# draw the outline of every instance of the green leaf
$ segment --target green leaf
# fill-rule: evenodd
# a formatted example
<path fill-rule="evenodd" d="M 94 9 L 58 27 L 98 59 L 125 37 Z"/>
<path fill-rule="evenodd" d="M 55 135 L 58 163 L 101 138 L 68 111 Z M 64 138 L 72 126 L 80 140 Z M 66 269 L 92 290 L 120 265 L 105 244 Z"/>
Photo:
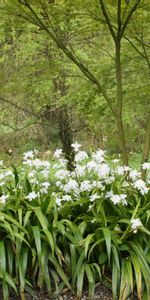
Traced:
<path fill-rule="evenodd" d="M 31 191 L 32 193 L 32 187 L 27 177 L 26 176 L 25 183 L 26 192 L 27 196 Z"/>
<path fill-rule="evenodd" d="M 89 264 L 86 264 L 85 269 L 85 270 L 89 283 L 93 284 L 94 282 L 93 274 L 91 270 L 91 268 Z"/>
<path fill-rule="evenodd" d="M 105 264 L 107 260 L 108 257 L 106 253 L 101 253 L 99 256 L 98 261 L 100 265 L 103 264 Z"/>
<path fill-rule="evenodd" d="M 77 297 L 80 299 L 82 295 L 83 289 L 83 282 L 85 269 L 85 265 L 83 264 L 81 267 L 77 276 Z"/>
<path fill-rule="evenodd" d="M 72 280 L 73 284 L 74 287 L 75 283 L 75 282 L 80 269 L 82 264 L 84 260 L 85 255 L 83 250 L 80 254 L 80 255 L 75 268 L 74 271 Z"/>
<path fill-rule="evenodd" d="M 102 229 L 104 236 L 106 245 L 108 258 L 108 262 L 110 263 L 111 249 L 111 237 L 110 230 L 107 228 L 102 228 Z"/>
<path fill-rule="evenodd" d="M 16 188 L 19 182 L 19 175 L 17 169 L 13 164 L 12 166 L 15 179 L 15 184 Z"/>
<path fill-rule="evenodd" d="M 41 260 L 41 239 L 40 230 L 39 226 L 32 226 L 32 227 L 34 238 L 35 243 L 36 247 L 39 260 Z"/>
<path fill-rule="evenodd" d="M 6 260 L 5 249 L 4 242 L 2 241 L 0 241 L 0 267 L 3 274 L 7 273 L 6 272 Z"/>
<path fill-rule="evenodd" d="M 44 232 L 47 238 L 52 251 L 52 255 L 54 255 L 55 246 L 53 237 L 51 233 L 48 229 L 43 229 L 42 231 Z"/>
<path fill-rule="evenodd" d="M 26 279 L 27 266 L 28 260 L 28 248 L 22 248 L 22 251 L 19 258 L 19 271 L 20 285 L 20 289 L 21 293 L 25 293 L 24 292 L 26 282 L 25 278 Z"/>
<path fill-rule="evenodd" d="M 48 229 L 48 222 L 46 218 L 43 214 L 40 207 L 36 207 L 38 208 L 34 208 L 34 211 L 43 229 Z"/>
<path fill-rule="evenodd" d="M 136 256 L 134 252 L 131 252 L 130 255 L 130 259 L 131 259 L 135 274 L 136 284 L 137 291 L 138 297 L 139 300 L 142 300 L 142 277 L 141 270 L 139 264 L 139 260 L 137 256 Z"/>
<path fill-rule="evenodd" d="M 49 258 L 53 265 L 54 265 L 56 270 L 58 274 L 69 289 L 71 290 L 71 286 L 68 279 L 66 274 L 65 274 L 63 270 L 57 261 L 53 256 L 52 258 L 50 254 Z"/>
<path fill-rule="evenodd" d="M 116 300 L 118 299 L 118 291 L 120 280 L 120 269 L 119 271 L 117 264 L 116 266 L 116 262 L 113 258 L 112 273 L 112 287 L 113 299 Z"/>

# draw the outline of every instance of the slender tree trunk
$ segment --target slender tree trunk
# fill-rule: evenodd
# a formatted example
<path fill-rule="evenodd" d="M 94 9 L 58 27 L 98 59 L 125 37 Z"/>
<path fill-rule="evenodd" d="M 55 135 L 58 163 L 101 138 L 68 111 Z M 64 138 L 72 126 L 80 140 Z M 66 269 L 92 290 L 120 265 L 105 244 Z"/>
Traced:
<path fill-rule="evenodd" d="M 72 131 L 70 126 L 70 122 L 67 109 L 65 108 L 61 110 L 60 111 L 58 117 L 59 129 L 59 133 L 63 148 L 63 151 L 65 155 L 65 157 L 68 161 L 68 165 L 67 165 L 69 170 L 73 170 L 74 168 L 74 163 L 73 165 L 74 159 L 74 153 L 73 149 L 71 145 L 73 142 L 73 136 Z"/>
<path fill-rule="evenodd" d="M 145 140 L 143 148 L 142 159 L 142 163 L 147 162 L 149 158 L 150 148 L 150 116 L 149 114 L 148 119 L 145 135 Z"/>
<path fill-rule="evenodd" d="M 122 161 L 124 165 L 128 165 L 128 157 L 127 153 L 125 140 L 124 129 L 123 125 L 122 118 L 119 118 L 118 116 L 117 121 L 118 137 L 118 142 L 121 154 Z"/>
<path fill-rule="evenodd" d="M 65 157 L 68 161 L 68 165 L 67 165 L 69 170 L 73 170 L 74 168 L 74 153 L 73 149 L 71 145 L 73 142 L 73 134 L 71 128 L 70 119 L 68 111 L 67 106 L 63 106 L 63 107 L 58 108 L 57 118 L 59 126 L 59 135 L 62 143 L 63 149 L 63 151 L 65 155 Z M 59 91 L 62 97 L 66 95 L 67 91 L 67 89 L 65 83 L 65 75 L 63 75 L 58 78 L 52 81 L 54 82 L 56 91 Z"/>
<path fill-rule="evenodd" d="M 119 35 L 116 39 L 115 46 L 115 54 L 116 66 L 115 64 L 116 70 L 116 74 L 117 92 L 117 103 L 116 112 L 117 110 L 116 117 L 118 133 L 118 137 L 119 149 L 120 147 L 122 161 L 124 165 L 128 165 L 128 156 L 126 146 L 125 136 L 124 129 L 122 114 L 123 99 L 122 84 L 122 79 L 121 60 L 121 45 Z"/>

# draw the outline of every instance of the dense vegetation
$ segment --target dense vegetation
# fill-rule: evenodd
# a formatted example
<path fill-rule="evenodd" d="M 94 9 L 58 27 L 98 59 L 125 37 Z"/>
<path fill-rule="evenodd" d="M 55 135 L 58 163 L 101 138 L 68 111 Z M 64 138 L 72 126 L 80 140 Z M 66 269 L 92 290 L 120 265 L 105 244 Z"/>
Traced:
<path fill-rule="evenodd" d="M 122 167 L 117 159 L 109 161 L 101 149 L 88 155 L 85 151 L 80 150 L 80 145 L 76 143 L 72 145 L 75 151 L 75 163 L 73 172 L 67 169 L 67 162 L 62 153 L 62 149 L 57 149 L 54 154 L 55 158 L 52 162 L 39 160 L 37 151 L 29 151 L 24 154 L 23 164 L 19 171 L 15 168 L 11 170 L 5 169 L 1 161 L 0 185 L 1 189 L 0 203 L 1 207 L 0 218 L 1 235 L 0 248 L 0 275 L 4 300 L 8 299 L 9 293 L 12 289 L 17 293 L 18 289 L 22 300 L 25 299 L 25 291 L 34 295 L 34 289 L 46 290 L 50 295 L 57 295 L 66 286 L 76 294 L 78 299 L 82 297 L 83 288 L 87 283 L 89 291 L 89 299 L 93 299 L 96 282 L 106 280 L 110 283 L 112 279 L 113 299 L 126 300 L 131 294 L 136 293 L 139 299 L 150 299 L 150 285 L 149 281 L 150 275 L 150 244 L 149 240 L 150 212 L 150 191 L 148 187 L 150 183 L 150 163 L 143 163 L 142 168 L 147 171 L 146 180 L 141 180 L 141 173 L 126 166 Z"/>
<path fill-rule="evenodd" d="M 149 55 L 150 50 L 149 43 L 149 1 L 134 0 L 130 1 L 103 1 L 69 1 L 28 1 L 6 0 L 1 2 L 1 76 L 1 129 L 2 151 L 7 152 L 8 148 L 12 148 L 15 155 L 31 148 L 38 147 L 43 151 L 52 148 L 61 143 L 66 154 L 70 155 L 72 139 L 78 140 L 82 138 L 82 142 L 87 147 L 98 147 L 107 149 L 110 154 L 121 153 L 123 163 L 127 165 L 130 152 L 143 153 L 142 160 L 147 162 L 149 154 L 150 135 L 149 75 L 150 66 Z"/>
<path fill-rule="evenodd" d="M 65 286 L 73 290 L 80 300 L 84 286 L 88 285 L 89 297 L 93 297 L 96 281 L 111 281 L 114 299 L 125 300 L 131 294 L 135 293 L 139 299 L 150 299 L 150 254 L 148 238 L 150 231 L 149 225 L 150 199 L 150 165 L 149 161 L 150 143 L 150 103 L 149 99 L 150 47 L 149 39 L 150 33 L 150 5 L 149 0 L 33 0 L 0 0 L 0 125 L 0 172 L 0 279 L 4 299 L 7 300 L 12 291 L 19 292 L 21 299 L 25 300 L 25 290 L 32 294 L 35 289 L 44 289 L 50 294 L 58 295 Z M 77 140 L 82 143 L 87 152 L 80 151 L 80 145 L 73 141 Z"/>

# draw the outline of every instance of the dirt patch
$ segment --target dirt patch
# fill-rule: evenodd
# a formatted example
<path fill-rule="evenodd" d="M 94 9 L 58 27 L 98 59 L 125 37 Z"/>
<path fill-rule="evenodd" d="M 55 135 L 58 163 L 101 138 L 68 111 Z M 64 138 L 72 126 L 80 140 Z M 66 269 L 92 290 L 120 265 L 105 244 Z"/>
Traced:
<path fill-rule="evenodd" d="M 26 293 L 26 300 L 78 300 L 76 296 L 72 293 L 67 291 L 65 292 L 64 290 L 64 293 L 55 298 L 43 293 L 36 293 L 36 295 L 35 296 L 27 295 Z M 95 290 L 95 295 L 93 300 L 113 300 L 111 291 L 106 287 L 105 286 L 100 284 L 100 285 L 97 286 Z M 85 291 L 81 299 L 82 300 L 87 300 L 88 298 L 88 291 Z M 12 300 L 20 300 L 20 297 L 15 297 L 13 296 L 8 299 Z M 2 299 L 1 297 L 0 299 Z"/>

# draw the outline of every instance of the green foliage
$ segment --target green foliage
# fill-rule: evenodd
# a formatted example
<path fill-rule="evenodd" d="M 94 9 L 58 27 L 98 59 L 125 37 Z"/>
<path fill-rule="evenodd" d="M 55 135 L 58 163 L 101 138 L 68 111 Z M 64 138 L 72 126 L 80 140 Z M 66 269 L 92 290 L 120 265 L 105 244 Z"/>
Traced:
<path fill-rule="evenodd" d="M 3 292 L 3 299 L 9 299 L 9 293 L 13 291 L 20 294 L 20 299 L 24 300 L 26 293 L 33 293 L 33 289 L 45 290 L 51 295 L 58 295 L 66 287 L 77 295 L 79 300 L 82 296 L 86 284 L 88 287 L 89 299 L 93 299 L 96 283 L 108 280 L 112 282 L 113 299 L 125 300 L 136 291 L 138 295 L 138 299 L 142 299 L 143 295 L 148 300 L 150 296 L 150 287 L 149 283 L 150 273 L 150 244 L 148 240 L 150 233 L 150 191 L 148 187 L 149 179 L 149 172 L 145 182 L 141 180 L 141 173 L 126 167 L 120 167 L 117 161 L 108 161 L 102 150 L 88 155 L 82 151 L 76 153 L 75 171 L 68 171 L 60 149 L 56 149 L 55 156 L 59 159 L 55 161 L 43 161 L 36 157 L 37 151 L 30 151 L 24 154 L 24 161 L 18 170 L 14 167 L 11 171 L 2 166 L 0 172 L 0 184 L 1 188 L 0 203 L 0 239 L 0 281 Z M 146 164 L 142 167 L 149 169 L 150 165 Z"/>
<path fill-rule="evenodd" d="M 11 102 L 1 102 L 0 122 L 2 123 L 2 140 L 8 133 L 8 140 L 13 133 L 15 141 L 12 148 L 22 148 L 19 142 L 22 132 L 27 136 L 25 142 L 28 150 L 30 141 L 33 137 L 31 133 L 33 129 L 39 144 L 46 142 L 59 143 L 59 131 L 57 119 L 47 120 L 42 118 L 43 114 L 48 105 L 54 110 L 61 107 L 67 106 L 70 116 L 72 131 L 76 137 L 77 128 L 82 129 L 82 119 L 89 130 L 83 130 L 82 139 L 89 140 L 89 144 L 93 145 L 93 139 L 88 137 L 94 132 L 96 137 L 94 141 L 97 145 L 100 139 L 101 147 L 107 148 L 111 154 L 119 151 L 118 146 L 116 125 L 115 120 L 102 94 L 97 89 L 76 66 L 60 49 L 46 31 L 37 24 L 37 20 L 26 6 L 16 1 L 9 0 L 0 2 L 1 8 L 1 29 L 0 34 L 2 39 L 0 64 L 1 68 L 0 80 L 1 84 L 1 92 L 5 99 Z M 44 14 L 45 26 L 78 57 L 80 62 L 88 68 L 106 90 L 112 106 L 116 103 L 116 92 L 115 57 L 115 48 L 98 1 L 75 1 L 56 1 L 50 4 L 46 0 L 42 1 L 27 1 L 32 5 L 40 19 Z M 149 45 L 147 40 L 149 29 L 149 7 L 146 1 L 142 1 L 129 23 L 122 41 L 121 63 L 122 67 L 123 91 L 123 119 L 128 152 L 142 152 L 149 111 Z M 110 21 L 116 30 L 117 24 L 117 1 L 106 1 L 106 7 L 109 13 Z M 55 88 L 54 80 L 65 78 L 65 84 L 67 88 L 66 94 L 62 96 L 59 90 Z M 123 22 L 134 2 L 122 1 L 122 20 Z M 40 123 L 44 138 L 42 140 L 35 123 Z M 26 113 L 23 109 L 28 109 L 31 113 Z M 22 110 L 12 105 L 17 104 Z M 98 133 L 101 132 L 102 140 Z M 42 124 L 46 122 L 48 126 Z"/>

